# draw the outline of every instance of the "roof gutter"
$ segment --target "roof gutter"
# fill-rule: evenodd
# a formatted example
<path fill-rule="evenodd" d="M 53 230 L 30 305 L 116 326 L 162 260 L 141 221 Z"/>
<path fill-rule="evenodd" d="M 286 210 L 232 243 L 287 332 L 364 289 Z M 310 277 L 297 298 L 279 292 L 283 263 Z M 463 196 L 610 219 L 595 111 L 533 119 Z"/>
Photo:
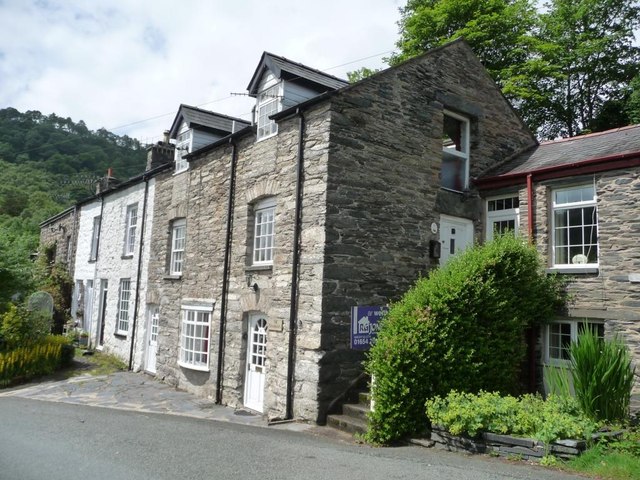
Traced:
<path fill-rule="evenodd" d="M 489 177 L 478 179 L 474 182 L 477 188 L 481 190 L 486 190 L 511 186 L 521 184 L 526 182 L 529 175 L 535 176 L 535 181 L 540 181 L 579 175 L 590 174 L 606 171 L 640 166 L 640 152 L 630 152 L 626 153 L 601 157 L 579 162 L 575 162 L 527 171 Z"/>

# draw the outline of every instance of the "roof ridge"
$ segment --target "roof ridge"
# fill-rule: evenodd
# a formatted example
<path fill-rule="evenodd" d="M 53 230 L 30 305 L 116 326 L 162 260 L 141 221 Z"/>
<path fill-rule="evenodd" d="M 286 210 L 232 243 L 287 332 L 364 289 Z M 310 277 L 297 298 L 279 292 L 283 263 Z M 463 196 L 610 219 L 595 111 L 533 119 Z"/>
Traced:
<path fill-rule="evenodd" d="M 594 132 L 589 134 L 581 135 L 542 142 L 540 144 L 541 148 L 543 146 L 555 145 L 561 143 L 573 141 L 577 141 L 582 139 L 589 138 L 611 134 L 630 129 L 636 128 L 640 128 L 640 124 L 636 125 L 631 125 L 620 127 L 599 132 Z"/>

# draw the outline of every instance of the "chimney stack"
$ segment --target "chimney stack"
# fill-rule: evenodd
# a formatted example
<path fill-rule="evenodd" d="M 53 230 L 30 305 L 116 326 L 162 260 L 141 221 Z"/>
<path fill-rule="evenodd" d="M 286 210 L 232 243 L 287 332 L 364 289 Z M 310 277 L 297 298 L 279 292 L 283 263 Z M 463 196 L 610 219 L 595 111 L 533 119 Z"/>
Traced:
<path fill-rule="evenodd" d="M 99 179 L 96 183 L 96 194 L 103 193 L 120 182 L 113 175 L 113 171 L 112 167 L 108 167 L 106 176 Z"/>
<path fill-rule="evenodd" d="M 151 170 L 161 165 L 175 161 L 174 158 L 175 145 L 170 142 L 170 132 L 166 129 L 163 133 L 163 140 L 154 145 L 149 146 L 147 149 L 147 158 L 146 171 Z"/>

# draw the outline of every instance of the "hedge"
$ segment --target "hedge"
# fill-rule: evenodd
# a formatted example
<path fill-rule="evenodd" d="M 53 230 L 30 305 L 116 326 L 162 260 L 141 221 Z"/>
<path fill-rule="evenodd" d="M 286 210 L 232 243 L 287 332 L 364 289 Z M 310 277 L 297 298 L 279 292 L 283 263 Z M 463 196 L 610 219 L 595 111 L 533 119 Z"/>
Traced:
<path fill-rule="evenodd" d="M 520 393 L 520 369 L 526 353 L 525 330 L 551 318 L 563 304 L 563 287 L 555 276 L 548 276 L 544 271 L 538 252 L 524 241 L 511 235 L 498 237 L 493 241 L 470 249 L 455 257 L 443 267 L 432 272 L 429 277 L 420 279 L 397 303 L 393 304 L 383 320 L 375 343 L 370 350 L 366 368 L 375 380 L 372 390 L 375 409 L 370 415 L 367 440 L 374 443 L 384 443 L 424 429 L 427 425 L 424 409 L 425 401 L 438 395 L 445 396 L 452 390 L 475 392 L 486 390 L 510 394 Z"/>

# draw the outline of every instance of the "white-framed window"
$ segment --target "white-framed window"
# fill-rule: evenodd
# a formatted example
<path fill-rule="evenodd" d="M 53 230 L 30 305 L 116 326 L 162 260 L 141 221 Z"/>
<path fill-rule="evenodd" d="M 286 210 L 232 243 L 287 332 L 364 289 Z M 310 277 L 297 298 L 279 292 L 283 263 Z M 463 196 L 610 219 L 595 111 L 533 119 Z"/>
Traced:
<path fill-rule="evenodd" d="M 519 198 L 517 194 L 511 194 L 498 197 L 488 198 L 486 202 L 486 227 L 485 234 L 486 240 L 492 240 L 495 235 L 510 232 L 517 234 L 519 227 Z"/>
<path fill-rule="evenodd" d="M 171 237 L 171 245 L 169 265 L 169 273 L 172 275 L 181 275 L 183 269 L 184 255 L 186 239 L 186 219 L 177 219 L 172 222 Z"/>
<path fill-rule="evenodd" d="M 555 321 L 545 326 L 545 362 L 549 365 L 568 365 L 570 358 L 569 350 L 571 343 L 578 341 L 578 336 L 588 328 L 597 334 L 599 338 L 604 338 L 604 324 L 601 320 L 581 318 L 583 319 L 565 319 Z"/>
<path fill-rule="evenodd" d="M 175 172 L 178 173 L 187 170 L 188 166 L 188 163 L 185 157 L 187 155 L 191 152 L 192 144 L 192 131 L 187 123 L 183 122 L 176 138 L 175 159 Z"/>
<path fill-rule="evenodd" d="M 183 305 L 181 312 L 182 318 L 181 323 L 179 364 L 183 367 L 196 370 L 209 371 L 209 349 L 210 335 L 211 307 L 207 306 L 203 306 Z"/>
<path fill-rule="evenodd" d="M 258 140 L 269 137 L 277 133 L 277 122 L 268 118 L 279 111 L 281 102 L 280 101 L 280 84 L 277 84 L 262 91 L 257 97 L 257 138 Z"/>
<path fill-rule="evenodd" d="M 118 305 L 118 313 L 116 329 L 116 333 L 127 335 L 129 328 L 129 315 L 131 292 L 131 280 L 128 278 L 124 278 L 120 280 L 120 287 Z"/>
<path fill-rule="evenodd" d="M 552 203 L 553 213 L 552 220 L 553 242 L 552 248 L 553 266 L 558 267 L 598 267 L 598 230 L 596 198 L 595 190 L 593 185 L 583 185 L 566 188 L 557 189 L 552 192 Z"/>
<path fill-rule="evenodd" d="M 443 117 L 443 151 L 441 171 L 441 186 L 447 189 L 457 191 L 463 191 L 468 189 L 470 144 L 470 124 L 469 119 L 457 114 L 445 110 Z"/>
<path fill-rule="evenodd" d="M 128 206 L 126 211 L 125 226 L 124 253 L 125 256 L 129 256 L 134 255 L 136 234 L 138 215 L 138 204 L 137 203 Z"/>
<path fill-rule="evenodd" d="M 273 263 L 273 259 L 275 235 L 275 198 L 268 198 L 257 202 L 254 206 L 254 222 L 253 265 L 269 265 Z"/>
<path fill-rule="evenodd" d="M 96 215 L 93 219 L 93 227 L 91 241 L 90 257 L 89 261 L 96 261 L 98 254 L 99 237 L 100 231 L 100 225 L 101 217 Z"/>

